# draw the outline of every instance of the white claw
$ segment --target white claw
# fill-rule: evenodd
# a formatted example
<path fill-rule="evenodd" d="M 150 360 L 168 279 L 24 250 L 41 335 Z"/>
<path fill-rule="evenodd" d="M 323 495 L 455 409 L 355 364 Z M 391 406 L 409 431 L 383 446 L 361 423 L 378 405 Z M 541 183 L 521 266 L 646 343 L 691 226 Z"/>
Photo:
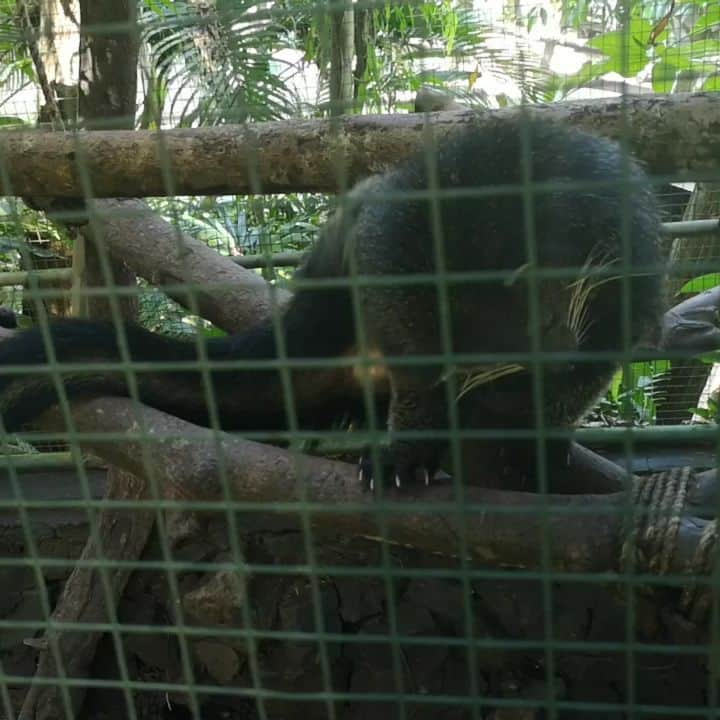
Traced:
<path fill-rule="evenodd" d="M 427 486 L 429 486 L 430 482 L 430 478 L 429 475 L 428 470 L 424 468 L 423 470 L 424 474 L 425 484 Z"/>
<path fill-rule="evenodd" d="M 371 476 L 369 483 L 369 485 L 370 491 L 374 491 L 374 478 Z"/>
<path fill-rule="evenodd" d="M 362 485 L 364 480 L 364 472 L 362 466 L 359 469 L 358 477 L 359 479 L 360 484 Z"/>
<path fill-rule="evenodd" d="M 398 474 L 396 474 L 395 477 L 395 484 L 398 489 L 399 487 L 400 489 L 401 485 L 400 479 Z"/>

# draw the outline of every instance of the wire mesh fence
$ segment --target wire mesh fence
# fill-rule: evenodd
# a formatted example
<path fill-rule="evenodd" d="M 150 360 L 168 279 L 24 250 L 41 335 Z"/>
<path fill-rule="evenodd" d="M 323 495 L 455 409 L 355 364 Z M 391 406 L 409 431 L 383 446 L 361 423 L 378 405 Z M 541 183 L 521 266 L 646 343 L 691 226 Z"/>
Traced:
<path fill-rule="evenodd" d="M 0 5 L 4 131 L 0 136 L 0 386 L 3 453 L 0 498 L 0 718 L 390 718 L 616 718 L 717 717 L 715 546 L 718 279 L 717 48 L 720 20 L 716 3 L 375 3 L 61 1 L 33 4 L 20 0 Z"/>

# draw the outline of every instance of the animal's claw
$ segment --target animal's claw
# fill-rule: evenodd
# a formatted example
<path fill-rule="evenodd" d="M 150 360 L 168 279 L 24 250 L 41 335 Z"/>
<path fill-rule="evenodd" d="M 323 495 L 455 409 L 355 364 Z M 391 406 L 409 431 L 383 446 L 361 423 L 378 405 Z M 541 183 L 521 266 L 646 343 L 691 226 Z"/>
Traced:
<path fill-rule="evenodd" d="M 360 459 L 358 465 L 358 481 L 372 492 L 376 492 L 380 483 L 386 488 L 393 486 L 398 489 L 420 485 L 429 486 L 435 472 L 434 470 L 424 465 L 414 465 L 410 466 L 393 462 L 393 456 L 387 452 L 381 452 L 379 457 L 378 468 L 374 466 L 370 457 L 363 455 Z M 379 475 L 374 471 L 379 468 Z"/>

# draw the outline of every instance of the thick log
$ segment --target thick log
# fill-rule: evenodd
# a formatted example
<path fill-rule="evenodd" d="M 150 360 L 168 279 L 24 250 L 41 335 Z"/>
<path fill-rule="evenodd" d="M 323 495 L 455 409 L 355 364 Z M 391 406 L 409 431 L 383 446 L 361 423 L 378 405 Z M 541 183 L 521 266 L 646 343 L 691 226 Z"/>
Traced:
<path fill-rule="evenodd" d="M 453 482 L 439 483 L 418 489 L 385 490 L 385 498 L 394 504 L 378 514 L 378 499 L 358 477 L 357 468 L 351 464 L 304 455 L 202 428 L 125 399 L 101 399 L 75 405 L 71 413 L 80 444 L 119 468 L 140 477 L 152 477 L 161 498 L 188 502 L 221 501 L 226 497 L 241 503 L 258 503 L 259 511 L 283 512 L 300 520 L 302 512 L 309 512 L 314 526 L 345 537 L 365 537 L 447 556 L 459 556 L 464 549 L 473 560 L 486 567 L 534 569 L 552 569 L 562 572 L 600 572 L 619 569 L 629 497 L 625 491 L 603 494 L 543 494 L 503 491 L 465 485 L 460 496 Z M 679 536 L 664 572 L 687 574 L 694 562 L 709 517 L 698 504 L 717 495 L 718 473 L 707 473 L 691 481 L 681 510 L 682 520 Z M 43 417 L 43 427 L 65 427 L 57 410 Z M 589 471 L 609 477 L 607 467 Z M 650 554 L 644 561 L 650 568 L 656 560 Z"/>
<path fill-rule="evenodd" d="M 313 504 L 312 521 L 318 528 L 348 536 L 368 537 L 455 557 L 460 551 L 459 537 L 465 536 L 469 554 L 487 567 L 543 568 L 543 537 L 548 540 L 554 569 L 573 571 L 606 571 L 618 562 L 625 492 L 608 495 L 542 495 L 467 487 L 460 503 L 450 482 L 417 491 L 405 489 L 400 496 L 388 491 L 388 499 L 403 504 L 384 513 L 385 531 L 380 530 L 377 500 L 358 478 L 355 465 L 303 455 L 200 428 L 156 410 L 121 399 L 102 399 L 73 406 L 72 415 L 81 445 L 116 466 L 135 475 L 151 475 L 161 497 L 189 502 L 222 500 L 225 482 L 232 500 L 266 505 L 298 503 L 296 510 L 286 509 L 286 514 L 300 518 L 304 501 Z M 64 427 L 58 413 L 48 413 L 42 426 Z M 143 429 L 142 437 L 128 428 Z"/>
<path fill-rule="evenodd" d="M 138 56 L 137 4 L 132 0 L 79 0 L 80 25 L 79 30 L 80 47 L 79 58 L 78 107 L 80 126 L 86 130 L 99 129 L 133 129 L 135 122 Z M 124 286 L 135 287 L 137 278 L 121 257 L 109 258 L 105 253 L 102 229 L 91 223 L 80 227 L 74 242 L 74 255 L 73 268 L 76 272 L 77 290 L 83 287 Z M 73 313 L 95 319 L 114 319 L 116 311 L 125 320 L 136 319 L 138 311 L 137 296 L 126 295 L 115 298 L 110 293 L 76 298 Z M 114 24 L 124 27 L 124 31 L 108 33 L 105 26 Z"/>
<path fill-rule="evenodd" d="M 0 134 L 1 193 L 5 195 L 40 196 L 51 194 L 59 198 L 84 197 L 84 187 L 90 187 L 95 198 L 182 195 L 244 194 L 335 191 L 401 160 L 428 138 L 428 122 L 436 138 L 474 119 L 515 116 L 523 109 L 508 108 L 481 115 L 469 110 L 442 112 L 425 116 L 420 114 L 346 117 L 329 120 L 289 121 L 197 129 L 176 129 L 165 131 L 99 131 L 68 133 L 9 131 Z M 720 155 L 720 95 L 711 93 L 627 98 L 533 106 L 533 113 L 615 138 L 623 138 L 651 172 L 662 174 L 700 173 L 717 168 Z"/>

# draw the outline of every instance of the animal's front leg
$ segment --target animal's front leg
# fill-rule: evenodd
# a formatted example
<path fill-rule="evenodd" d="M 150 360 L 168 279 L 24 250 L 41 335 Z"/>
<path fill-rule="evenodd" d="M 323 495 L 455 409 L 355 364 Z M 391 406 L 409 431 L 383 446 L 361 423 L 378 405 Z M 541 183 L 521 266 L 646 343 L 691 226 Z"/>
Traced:
<path fill-rule="evenodd" d="M 380 481 L 386 486 L 400 487 L 429 484 L 439 467 L 439 462 L 447 443 L 446 438 L 437 436 L 438 431 L 447 431 L 447 399 L 444 385 L 438 382 L 437 377 L 429 373 L 404 371 L 401 375 L 395 374 L 391 377 L 392 393 L 388 419 L 388 428 L 392 437 L 389 451 L 379 453 L 379 473 L 375 471 L 371 457 L 367 454 L 361 461 L 361 471 L 363 478 L 373 489 Z"/>

